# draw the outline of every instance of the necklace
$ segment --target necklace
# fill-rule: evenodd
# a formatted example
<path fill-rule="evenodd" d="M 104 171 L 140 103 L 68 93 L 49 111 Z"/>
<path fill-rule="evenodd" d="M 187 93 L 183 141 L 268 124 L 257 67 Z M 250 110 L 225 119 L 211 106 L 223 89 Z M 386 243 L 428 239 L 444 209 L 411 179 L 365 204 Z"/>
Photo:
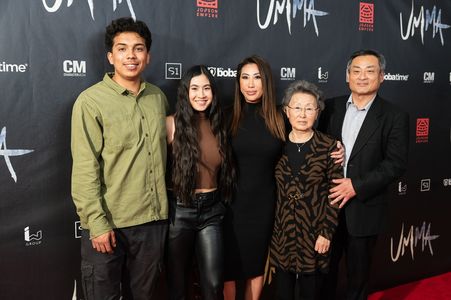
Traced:
<path fill-rule="evenodd" d="M 298 143 L 294 142 L 294 135 L 292 131 L 291 133 L 290 133 L 294 144 L 297 146 L 298 152 L 301 152 L 301 148 L 313 137 L 314 133 L 313 131 L 311 135 L 305 142 L 301 143 Z"/>

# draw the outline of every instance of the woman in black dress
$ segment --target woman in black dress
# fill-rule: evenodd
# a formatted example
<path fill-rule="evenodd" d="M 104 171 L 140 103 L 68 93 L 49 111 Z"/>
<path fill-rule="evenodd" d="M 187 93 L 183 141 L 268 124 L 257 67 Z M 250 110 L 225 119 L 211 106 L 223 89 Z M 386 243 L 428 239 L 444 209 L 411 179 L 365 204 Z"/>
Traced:
<path fill-rule="evenodd" d="M 273 224 L 275 207 L 276 191 L 274 176 L 274 169 L 277 161 L 280 157 L 285 138 L 285 126 L 283 116 L 276 106 L 275 90 L 270 67 L 263 59 L 257 56 L 252 56 L 245 59 L 238 65 L 237 72 L 234 104 L 231 125 L 232 146 L 238 174 L 237 189 L 225 219 L 224 225 L 225 235 L 225 278 L 224 293 L 225 299 L 235 299 L 236 290 L 235 281 L 240 280 L 245 280 L 245 299 L 259 299 L 263 285 L 263 276 Z"/>
<path fill-rule="evenodd" d="M 276 198 L 276 184 L 274 174 L 275 166 L 281 155 L 286 136 L 285 131 L 285 124 L 282 111 L 277 108 L 275 90 L 271 69 L 267 62 L 260 57 L 254 55 L 243 60 L 237 67 L 234 102 L 230 130 L 234 155 L 238 178 L 236 190 L 224 222 L 225 270 L 224 296 L 226 300 L 234 300 L 236 296 L 236 281 L 244 281 L 245 300 L 259 299 L 263 287 L 265 267 L 273 227 Z M 341 164 L 345 155 L 342 148 L 330 154 L 337 164 Z"/>

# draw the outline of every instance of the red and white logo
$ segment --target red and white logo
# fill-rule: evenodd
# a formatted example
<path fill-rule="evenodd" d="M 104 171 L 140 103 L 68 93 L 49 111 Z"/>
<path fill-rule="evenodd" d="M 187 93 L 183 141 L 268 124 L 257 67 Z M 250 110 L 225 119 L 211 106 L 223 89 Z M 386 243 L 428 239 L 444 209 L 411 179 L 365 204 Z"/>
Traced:
<path fill-rule="evenodd" d="M 218 18 L 218 0 L 196 0 L 197 7 L 196 14 L 197 17 Z"/>
<path fill-rule="evenodd" d="M 428 142 L 429 130 L 429 118 L 417 118 L 416 127 L 416 143 L 426 143 Z"/>
<path fill-rule="evenodd" d="M 360 2 L 359 17 L 359 31 L 371 31 L 371 33 L 374 29 L 374 5 L 375 4 L 371 3 Z"/>

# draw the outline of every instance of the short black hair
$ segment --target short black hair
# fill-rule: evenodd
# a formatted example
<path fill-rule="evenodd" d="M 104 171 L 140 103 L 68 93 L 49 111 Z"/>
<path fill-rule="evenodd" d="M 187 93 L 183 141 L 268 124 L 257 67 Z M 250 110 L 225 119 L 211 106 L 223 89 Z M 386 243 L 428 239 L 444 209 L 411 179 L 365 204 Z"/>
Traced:
<path fill-rule="evenodd" d="M 113 46 L 114 40 L 113 42 L 115 36 L 123 32 L 134 32 L 138 34 L 143 38 L 144 38 L 147 51 L 149 51 L 152 43 L 151 33 L 149 29 L 146 24 L 142 21 L 136 20 L 130 17 L 124 17 L 112 21 L 111 24 L 106 27 L 105 40 L 105 45 L 107 52 L 111 52 Z"/>
<path fill-rule="evenodd" d="M 371 49 L 361 49 L 352 53 L 347 63 L 347 72 L 349 72 L 349 69 L 352 62 L 354 58 L 361 56 L 372 55 L 370 56 L 375 56 L 378 60 L 380 69 L 382 73 L 385 73 L 386 64 L 386 60 L 384 56 L 379 52 L 375 50 Z"/>

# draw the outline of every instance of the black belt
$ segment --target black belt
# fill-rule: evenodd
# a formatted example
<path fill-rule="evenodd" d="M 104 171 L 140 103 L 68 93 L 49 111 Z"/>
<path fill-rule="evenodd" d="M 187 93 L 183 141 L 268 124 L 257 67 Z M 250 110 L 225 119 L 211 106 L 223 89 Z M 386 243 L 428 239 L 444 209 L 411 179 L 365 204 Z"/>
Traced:
<path fill-rule="evenodd" d="M 176 202 L 177 206 L 189 208 L 205 208 L 210 207 L 216 204 L 220 201 L 220 198 L 218 193 L 217 190 L 213 190 L 215 191 L 207 192 L 197 193 L 193 196 L 195 197 L 188 202 L 190 203 L 185 203 L 181 201 L 178 197 Z"/>

